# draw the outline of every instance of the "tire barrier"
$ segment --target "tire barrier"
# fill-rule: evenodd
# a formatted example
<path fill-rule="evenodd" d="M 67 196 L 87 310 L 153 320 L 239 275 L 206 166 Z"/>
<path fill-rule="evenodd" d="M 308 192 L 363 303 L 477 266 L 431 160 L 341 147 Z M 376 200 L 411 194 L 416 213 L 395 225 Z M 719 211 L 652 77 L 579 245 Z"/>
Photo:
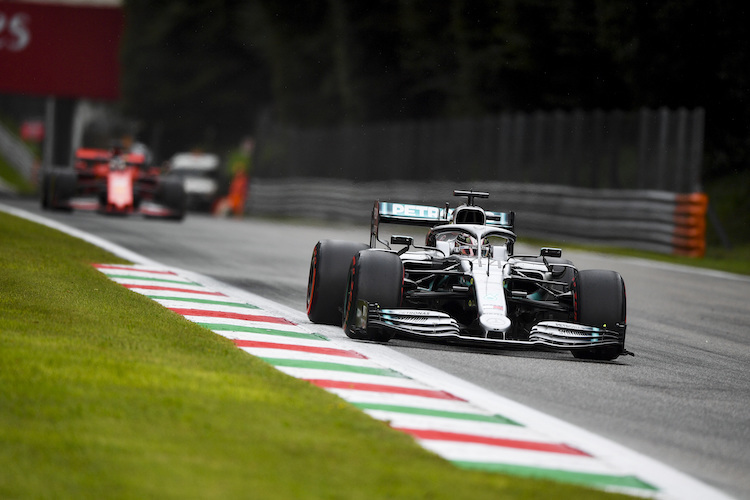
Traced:
<path fill-rule="evenodd" d="M 675 234 L 673 245 L 675 254 L 697 257 L 701 257 L 705 254 L 706 246 L 706 218 L 708 207 L 708 196 L 704 193 L 676 194 L 675 221 Z"/>
<path fill-rule="evenodd" d="M 395 201 L 442 206 L 448 201 L 453 207 L 459 202 L 451 195 L 454 188 L 469 188 L 490 192 L 485 207 L 492 210 L 516 212 L 516 229 L 519 236 L 613 246 L 695 257 L 704 256 L 708 197 L 703 193 L 679 194 L 665 191 L 576 188 L 566 186 L 508 183 L 493 181 L 458 185 L 442 181 L 377 181 L 361 183 L 338 179 L 308 178 L 268 179 L 254 178 L 245 208 L 248 214 L 365 223 L 369 221 L 374 200 Z"/>

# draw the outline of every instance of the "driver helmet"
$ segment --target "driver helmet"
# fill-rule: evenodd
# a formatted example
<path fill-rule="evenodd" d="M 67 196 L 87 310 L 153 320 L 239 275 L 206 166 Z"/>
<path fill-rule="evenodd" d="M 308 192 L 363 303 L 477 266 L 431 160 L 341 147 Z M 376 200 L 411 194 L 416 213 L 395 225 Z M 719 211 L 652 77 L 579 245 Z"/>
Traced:
<path fill-rule="evenodd" d="M 459 234 L 456 238 L 454 242 L 454 249 L 453 253 L 463 255 L 470 256 L 474 256 L 476 252 L 476 239 L 470 235 L 464 234 Z"/>
<path fill-rule="evenodd" d="M 121 140 L 113 140 L 110 144 L 110 152 L 113 158 L 114 157 L 119 156 L 125 153 L 125 148 Z"/>
<path fill-rule="evenodd" d="M 470 235 L 464 234 L 460 234 L 455 238 L 453 253 L 468 256 L 476 256 L 477 243 L 475 238 Z M 492 257 L 492 249 L 487 238 L 483 238 L 481 252 L 482 257 Z"/>

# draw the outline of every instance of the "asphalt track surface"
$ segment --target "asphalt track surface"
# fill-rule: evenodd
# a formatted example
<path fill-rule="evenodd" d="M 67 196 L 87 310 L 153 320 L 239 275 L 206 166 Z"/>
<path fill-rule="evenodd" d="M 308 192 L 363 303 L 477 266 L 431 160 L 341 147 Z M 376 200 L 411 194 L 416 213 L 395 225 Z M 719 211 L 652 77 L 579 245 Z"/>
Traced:
<path fill-rule="evenodd" d="M 568 353 L 473 349 L 396 339 L 388 344 L 397 351 L 494 392 L 598 434 L 669 465 L 740 500 L 750 498 L 750 278 L 631 259 L 579 252 L 563 252 L 580 269 L 613 269 L 621 273 L 627 285 L 628 311 L 627 348 L 636 354 L 610 362 L 577 361 Z M 294 223 L 257 219 L 218 219 L 192 213 L 182 223 L 82 213 L 41 212 L 37 200 L 0 197 L 0 201 L 50 218 L 101 237 L 164 264 L 205 274 L 303 312 L 311 251 L 319 238 L 366 242 L 368 227 L 307 221 Z M 516 253 L 539 251 L 518 245 Z"/>

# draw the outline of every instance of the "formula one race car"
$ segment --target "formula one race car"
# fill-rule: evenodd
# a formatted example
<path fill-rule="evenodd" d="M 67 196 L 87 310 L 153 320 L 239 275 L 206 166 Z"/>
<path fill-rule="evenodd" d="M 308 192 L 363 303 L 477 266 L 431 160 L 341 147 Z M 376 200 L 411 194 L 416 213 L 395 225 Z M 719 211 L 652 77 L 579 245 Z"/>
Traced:
<path fill-rule="evenodd" d="M 84 210 L 97 211 L 101 213 L 122 215 L 138 213 L 148 217 L 155 217 L 182 220 L 186 212 L 185 202 L 186 198 L 182 182 L 178 179 L 167 178 L 161 175 L 160 169 L 146 164 L 143 155 L 130 153 L 122 153 L 116 148 L 112 150 L 80 149 L 76 152 L 73 168 L 53 168 L 44 172 L 41 191 L 41 204 L 44 209 Z"/>
<path fill-rule="evenodd" d="M 487 192 L 454 191 L 454 195 L 468 198 L 466 203 L 454 209 L 398 203 L 376 202 L 373 210 L 369 245 L 331 240 L 318 241 L 312 254 L 307 293 L 307 315 L 312 322 L 343 326 L 348 337 L 385 343 L 396 335 L 473 345 L 568 350 L 578 359 L 611 360 L 628 353 L 624 346 L 626 327 L 626 297 L 623 279 L 617 272 L 605 270 L 577 270 L 569 260 L 561 258 L 561 249 L 542 248 L 539 255 L 514 255 L 514 212 L 489 212 L 475 205 L 474 199 L 490 197 Z M 393 235 L 388 242 L 380 240 L 380 225 L 385 222 L 429 227 L 424 245 L 415 244 L 414 237 Z"/>
<path fill-rule="evenodd" d="M 218 156 L 214 154 L 194 152 L 177 153 L 170 159 L 168 177 L 178 179 L 182 182 L 185 190 L 187 207 L 192 210 L 210 211 L 219 195 L 220 161 Z"/>

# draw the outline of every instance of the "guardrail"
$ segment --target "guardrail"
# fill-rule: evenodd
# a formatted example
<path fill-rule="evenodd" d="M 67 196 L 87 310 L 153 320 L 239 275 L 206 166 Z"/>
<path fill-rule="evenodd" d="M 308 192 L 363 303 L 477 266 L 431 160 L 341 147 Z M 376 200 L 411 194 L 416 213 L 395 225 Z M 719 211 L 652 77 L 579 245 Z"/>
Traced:
<path fill-rule="evenodd" d="M 452 196 L 452 189 L 469 188 L 490 192 L 490 198 L 482 205 L 491 210 L 516 212 L 516 230 L 520 236 L 554 239 L 616 246 L 697 257 L 705 253 L 706 215 L 708 200 L 704 193 L 679 194 L 663 191 L 577 188 L 565 186 L 491 182 L 478 182 L 459 186 L 444 181 L 379 181 L 360 183 L 345 180 L 321 178 L 299 178 L 271 179 L 255 178 L 251 181 L 246 210 L 252 214 L 360 222 L 369 222 L 373 201 L 397 201 L 443 206 L 447 200 L 453 207 L 459 201 Z"/>

